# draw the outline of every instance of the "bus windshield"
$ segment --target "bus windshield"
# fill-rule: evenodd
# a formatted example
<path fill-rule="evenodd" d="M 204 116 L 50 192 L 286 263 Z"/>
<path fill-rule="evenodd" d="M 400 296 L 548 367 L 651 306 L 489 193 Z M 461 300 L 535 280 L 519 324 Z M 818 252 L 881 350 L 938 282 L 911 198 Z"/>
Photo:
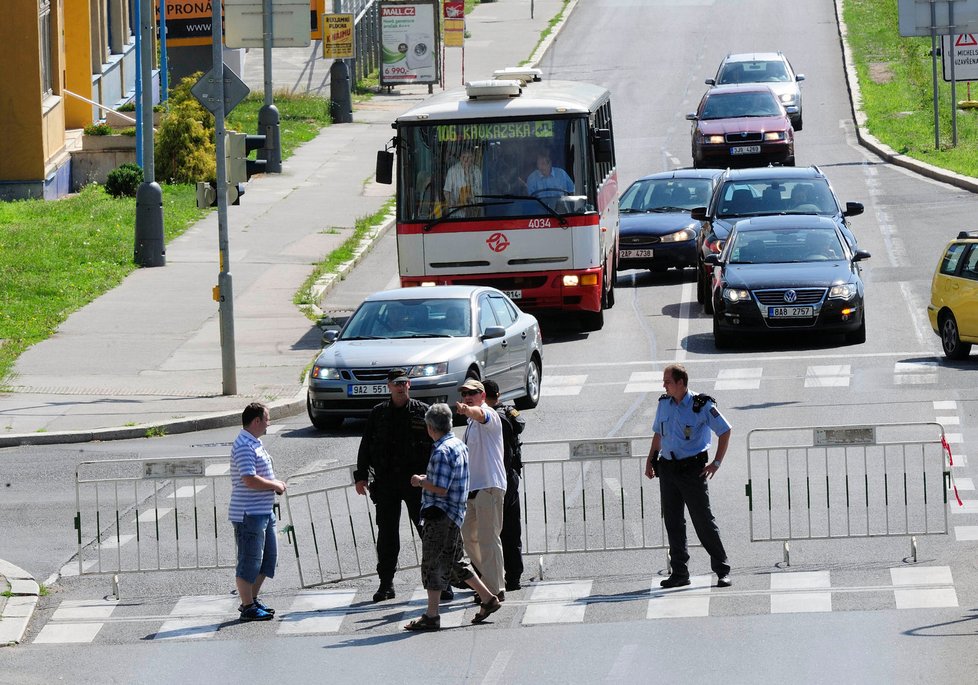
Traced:
<path fill-rule="evenodd" d="M 541 216 L 567 210 L 568 203 L 560 200 L 569 196 L 586 197 L 586 207 L 594 209 L 594 179 L 590 178 L 587 140 L 588 120 L 584 117 L 573 118 L 499 121 L 484 120 L 404 126 L 401 131 L 398 204 L 399 221 L 463 220 L 472 218 Z"/>

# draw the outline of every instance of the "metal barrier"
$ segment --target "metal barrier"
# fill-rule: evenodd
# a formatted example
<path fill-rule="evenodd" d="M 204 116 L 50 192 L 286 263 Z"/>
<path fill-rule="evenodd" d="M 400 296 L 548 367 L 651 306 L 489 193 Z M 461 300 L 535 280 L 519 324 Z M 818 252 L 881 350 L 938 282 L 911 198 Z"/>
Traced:
<path fill-rule="evenodd" d="M 353 485 L 353 466 L 343 466 L 290 476 L 285 499 L 287 521 L 282 531 L 287 532 L 293 545 L 301 586 L 308 587 L 376 574 L 376 531 L 373 505 L 369 497 L 356 494 Z M 402 570 L 420 566 L 421 555 L 418 537 L 406 511 L 402 509 L 400 534 L 401 550 L 398 567 Z"/>
<path fill-rule="evenodd" d="M 750 541 L 782 541 L 785 563 L 790 565 L 789 540 L 910 536 L 912 559 L 917 560 L 917 535 L 948 534 L 947 495 L 950 474 L 945 458 L 943 427 L 937 423 L 896 424 L 753 429 L 748 436 L 748 480 L 745 491 L 750 502 Z"/>
<path fill-rule="evenodd" d="M 80 463 L 76 468 L 76 514 L 74 524 L 77 533 L 79 574 L 92 574 L 234 567 L 236 562 L 233 529 L 227 519 L 230 485 L 228 456 L 216 457 L 186 457 L 155 459 L 117 459 Z"/>

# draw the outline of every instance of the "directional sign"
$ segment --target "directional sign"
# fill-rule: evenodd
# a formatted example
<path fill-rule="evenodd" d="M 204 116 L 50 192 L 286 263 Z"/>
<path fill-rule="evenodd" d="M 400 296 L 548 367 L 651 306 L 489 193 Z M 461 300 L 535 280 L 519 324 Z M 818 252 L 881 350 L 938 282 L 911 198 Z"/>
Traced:
<path fill-rule="evenodd" d="M 917 36 L 930 36 L 933 27 L 938 35 L 945 35 L 978 32 L 978 0 L 934 0 L 930 2 L 918 0 L 898 0 L 898 15 L 899 35 L 904 37 Z M 953 3 L 953 21 L 950 8 Z M 933 20 L 931 14 L 933 8 L 934 15 Z"/>
<path fill-rule="evenodd" d="M 974 34 L 966 33 L 954 36 L 954 45 L 952 50 L 951 41 L 952 36 L 942 36 L 942 52 L 943 78 L 946 82 L 951 82 L 951 60 L 953 56 L 954 68 L 954 81 L 973 81 L 978 80 L 978 40 Z"/>
<path fill-rule="evenodd" d="M 191 92 L 208 111 L 215 113 L 219 107 L 220 89 L 220 83 L 214 67 L 202 76 L 195 85 L 191 88 Z M 224 83 L 224 111 L 225 115 L 235 108 L 251 91 L 248 87 L 227 65 L 222 63 Z"/>

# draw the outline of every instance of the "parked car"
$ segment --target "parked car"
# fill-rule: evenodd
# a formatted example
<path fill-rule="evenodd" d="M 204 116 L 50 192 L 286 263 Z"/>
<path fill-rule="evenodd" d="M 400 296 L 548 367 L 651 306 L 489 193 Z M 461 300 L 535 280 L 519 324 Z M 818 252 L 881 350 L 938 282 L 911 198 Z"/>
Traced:
<path fill-rule="evenodd" d="M 713 271 L 705 259 L 710 254 L 719 254 L 735 222 L 746 217 L 768 215 L 796 215 L 809 214 L 832 218 L 841 229 L 852 249 L 856 248 L 857 241 L 848 223 L 848 218 L 864 213 L 864 206 L 858 202 L 847 202 L 842 206 L 825 176 L 817 166 L 795 168 L 769 167 L 725 171 L 719 180 L 709 204 L 706 208 L 696 208 L 691 213 L 692 218 L 701 222 L 700 232 L 697 238 L 697 299 L 705 308 L 707 313 L 712 313 L 709 289 Z"/>
<path fill-rule="evenodd" d="M 852 250 L 838 225 L 830 218 L 815 216 L 768 216 L 747 219 L 737 222 L 721 254 L 708 256 L 707 261 L 715 268 L 712 290 L 714 339 L 718 349 L 728 347 L 737 334 L 800 331 L 843 333 L 849 344 L 865 343 L 866 329 L 863 286 L 858 262 L 871 257 L 865 250 Z"/>
<path fill-rule="evenodd" d="M 799 83 L 805 80 L 805 75 L 795 73 L 786 57 L 779 51 L 776 52 L 728 54 L 719 65 L 715 78 L 706 79 L 705 84 L 713 86 L 749 83 L 764 83 L 771 87 L 791 119 L 792 125 L 796 132 L 801 131 L 803 126 L 802 92 Z"/>
<path fill-rule="evenodd" d="M 978 232 L 962 232 L 946 246 L 932 280 L 931 301 L 927 309 L 932 328 L 940 337 L 945 356 L 949 359 L 964 359 L 968 357 L 973 344 L 978 342 Z"/>
<path fill-rule="evenodd" d="M 690 218 L 690 211 L 695 208 L 705 206 L 711 196 L 721 172 L 717 170 L 680 169 L 651 175 L 635 180 L 620 197 L 619 269 L 642 268 L 658 271 L 672 267 L 680 269 L 697 264 L 695 239 L 701 223 Z"/>
<path fill-rule="evenodd" d="M 327 330 L 323 339 L 327 344 L 314 363 L 309 379 L 306 410 L 313 425 L 320 429 L 337 428 L 346 417 L 365 417 L 372 407 L 389 395 L 385 379 L 390 368 L 405 368 L 411 380 L 411 397 L 430 403 L 456 401 L 458 387 L 469 377 L 495 380 L 500 386 L 500 399 L 515 402 L 521 408 L 533 408 L 539 403 L 543 353 L 541 331 L 535 316 L 522 312 L 504 293 L 486 286 L 436 286 L 394 289 L 373 294 L 365 299 L 339 332 Z"/>
<path fill-rule="evenodd" d="M 691 152 L 694 167 L 756 166 L 760 164 L 775 163 L 792 167 L 795 163 L 794 132 L 788 114 L 770 87 L 764 84 L 746 84 L 742 85 L 716 86 L 704 94 L 695 112 L 687 114 L 686 119 L 693 122 L 691 132 Z"/>

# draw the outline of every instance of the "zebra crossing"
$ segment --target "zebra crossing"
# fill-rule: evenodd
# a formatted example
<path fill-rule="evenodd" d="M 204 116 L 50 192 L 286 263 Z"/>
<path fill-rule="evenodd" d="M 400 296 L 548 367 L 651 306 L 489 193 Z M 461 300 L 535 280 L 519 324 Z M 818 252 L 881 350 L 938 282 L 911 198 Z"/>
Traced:
<path fill-rule="evenodd" d="M 959 604 L 951 569 L 947 566 L 898 567 L 884 570 L 870 579 L 879 583 L 863 585 L 853 584 L 851 575 L 834 579 L 834 571 L 786 571 L 739 576 L 733 588 L 715 588 L 713 575 L 693 576 L 689 587 L 662 589 L 657 575 L 639 589 L 622 592 L 622 585 L 599 579 L 540 581 L 529 584 L 521 591 L 509 593 L 503 607 L 487 625 L 512 626 L 533 626 L 613 620 L 599 608 L 615 603 L 615 620 L 664 620 L 722 615 L 738 602 L 750 600 L 753 614 L 765 611 L 772 614 L 828 612 L 835 610 L 834 596 L 858 594 L 873 599 L 865 610 L 957 608 Z M 238 624 L 237 598 L 231 594 L 180 596 L 167 614 L 139 613 L 141 603 L 129 598 L 124 605 L 115 599 L 62 600 L 33 640 L 34 644 L 94 643 L 104 627 L 111 624 L 131 626 L 134 640 L 202 640 L 215 638 L 221 631 Z M 280 636 L 330 634 L 364 630 L 363 617 L 376 618 L 374 630 L 400 630 L 401 624 L 425 611 L 427 593 L 420 587 L 407 592 L 405 600 L 372 604 L 369 590 L 350 588 L 299 590 L 294 596 L 270 595 L 263 598 L 281 609 L 269 625 Z M 442 604 L 442 629 L 467 627 L 476 609 L 468 592 L 460 591 L 454 601 Z M 148 600 L 143 611 L 153 608 Z"/>

